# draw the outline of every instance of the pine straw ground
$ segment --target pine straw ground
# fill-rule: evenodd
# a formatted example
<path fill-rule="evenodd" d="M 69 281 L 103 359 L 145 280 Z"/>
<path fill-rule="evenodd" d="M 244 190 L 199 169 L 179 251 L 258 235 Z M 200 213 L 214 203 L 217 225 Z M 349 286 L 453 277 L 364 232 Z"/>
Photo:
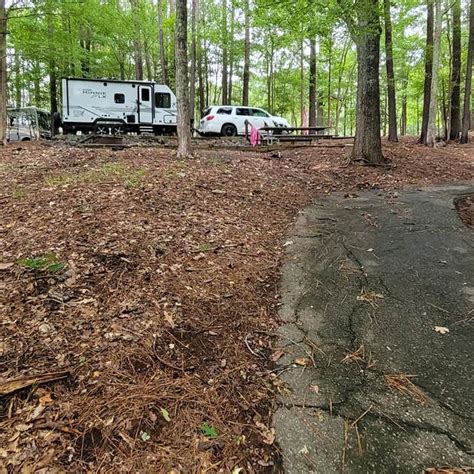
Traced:
<path fill-rule="evenodd" d="M 198 159 L 186 161 L 173 160 L 171 150 L 155 148 L 134 148 L 118 152 L 31 144 L 0 149 L 0 309 L 1 313 L 0 370 L 3 379 L 66 370 L 71 374 L 65 379 L 20 390 L 3 398 L 0 408 L 0 472 L 100 471 L 105 472 L 242 472 L 279 471 L 279 460 L 270 425 L 273 399 L 281 387 L 270 366 L 277 323 L 279 266 L 284 252 L 284 239 L 298 212 L 318 194 L 341 190 L 351 194 L 367 187 L 394 189 L 409 185 L 473 180 L 474 148 L 470 146 L 430 150 L 408 143 L 385 148 L 393 163 L 391 169 L 371 169 L 358 165 L 346 165 L 341 148 L 288 150 L 279 157 L 243 151 L 199 151 Z M 45 256 L 49 261 L 29 260 Z"/>

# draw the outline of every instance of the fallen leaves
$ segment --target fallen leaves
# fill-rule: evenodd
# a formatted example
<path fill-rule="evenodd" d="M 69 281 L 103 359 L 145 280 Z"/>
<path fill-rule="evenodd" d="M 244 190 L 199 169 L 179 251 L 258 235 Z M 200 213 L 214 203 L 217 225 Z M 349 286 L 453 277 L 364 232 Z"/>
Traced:
<path fill-rule="evenodd" d="M 441 326 L 434 326 L 434 331 L 441 334 L 445 334 L 449 333 L 449 329 L 447 327 Z"/>

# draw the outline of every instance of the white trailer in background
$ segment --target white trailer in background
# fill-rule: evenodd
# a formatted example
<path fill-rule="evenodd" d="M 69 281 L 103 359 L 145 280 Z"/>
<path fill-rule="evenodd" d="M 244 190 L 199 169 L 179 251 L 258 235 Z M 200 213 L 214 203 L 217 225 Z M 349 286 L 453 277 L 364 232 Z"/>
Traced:
<path fill-rule="evenodd" d="M 64 78 L 62 82 L 62 114 L 58 125 L 62 127 L 64 133 L 92 133 L 118 135 L 127 133 L 172 134 L 176 133 L 176 97 L 169 87 L 154 82 L 133 80 L 128 81 L 100 79 Z"/>

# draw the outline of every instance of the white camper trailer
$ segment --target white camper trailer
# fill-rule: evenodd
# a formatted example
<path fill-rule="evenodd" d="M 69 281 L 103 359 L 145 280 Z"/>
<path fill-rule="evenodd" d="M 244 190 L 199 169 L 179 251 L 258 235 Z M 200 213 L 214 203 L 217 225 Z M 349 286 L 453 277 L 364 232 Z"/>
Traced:
<path fill-rule="evenodd" d="M 100 79 L 63 78 L 62 83 L 62 116 L 59 125 L 63 127 L 63 133 L 91 133 L 119 135 L 131 132 L 136 133 L 175 134 L 176 130 L 176 97 L 168 86 L 146 81 L 132 80 L 128 81 Z"/>

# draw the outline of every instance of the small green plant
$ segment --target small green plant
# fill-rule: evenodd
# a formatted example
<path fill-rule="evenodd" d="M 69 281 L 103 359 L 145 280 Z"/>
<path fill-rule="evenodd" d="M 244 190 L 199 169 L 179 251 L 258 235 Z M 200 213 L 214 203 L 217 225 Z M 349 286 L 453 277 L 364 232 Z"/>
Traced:
<path fill-rule="evenodd" d="M 21 198 L 25 196 L 25 190 L 22 188 L 17 188 L 15 189 L 14 189 L 12 194 L 13 198 L 17 199 Z"/>
<path fill-rule="evenodd" d="M 171 422 L 171 419 L 170 414 L 168 410 L 164 408 L 160 408 L 160 411 L 162 416 L 165 420 L 167 422 Z"/>
<path fill-rule="evenodd" d="M 201 432 L 207 437 L 213 439 L 218 438 L 219 434 L 218 430 L 213 426 L 205 422 L 200 427 Z"/>
<path fill-rule="evenodd" d="M 199 245 L 197 249 L 200 252 L 207 252 L 211 250 L 212 249 L 212 245 L 208 243 L 203 243 Z"/>
<path fill-rule="evenodd" d="M 17 261 L 19 265 L 34 271 L 57 272 L 61 270 L 65 267 L 64 263 L 60 262 L 55 254 L 51 252 L 39 257 L 21 259 Z"/>

